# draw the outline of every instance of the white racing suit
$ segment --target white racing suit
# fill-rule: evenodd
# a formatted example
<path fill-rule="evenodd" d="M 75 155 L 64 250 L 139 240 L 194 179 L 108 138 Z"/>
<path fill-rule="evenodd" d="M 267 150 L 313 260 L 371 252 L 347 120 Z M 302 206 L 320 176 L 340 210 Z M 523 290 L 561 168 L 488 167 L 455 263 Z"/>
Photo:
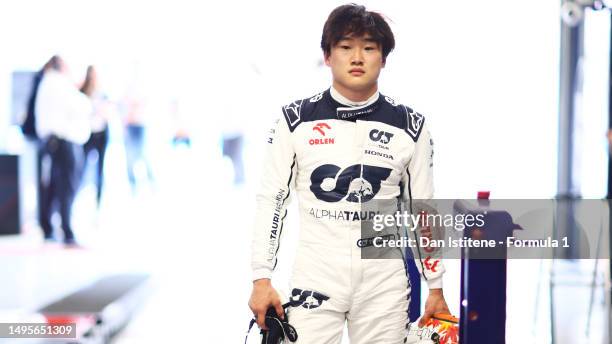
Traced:
<path fill-rule="evenodd" d="M 348 107 L 338 102 L 332 88 L 310 98 L 296 101 L 283 107 L 283 115 L 270 132 L 261 188 L 257 196 L 257 208 L 252 250 L 253 279 L 271 278 L 283 232 L 287 205 L 294 192 L 298 195 L 301 232 L 291 282 L 289 320 L 299 333 L 298 343 L 315 344 L 340 343 L 346 320 L 351 343 L 403 343 L 406 335 L 410 287 L 404 259 L 363 259 L 357 243 L 361 238 L 361 219 L 368 215 L 361 212 L 361 203 L 374 199 L 403 199 L 408 205 L 412 199 L 430 199 L 433 195 L 432 166 L 433 144 L 423 116 L 377 92 L 365 106 Z M 414 256 L 419 270 L 430 288 L 442 288 L 443 263 L 416 249 Z"/>

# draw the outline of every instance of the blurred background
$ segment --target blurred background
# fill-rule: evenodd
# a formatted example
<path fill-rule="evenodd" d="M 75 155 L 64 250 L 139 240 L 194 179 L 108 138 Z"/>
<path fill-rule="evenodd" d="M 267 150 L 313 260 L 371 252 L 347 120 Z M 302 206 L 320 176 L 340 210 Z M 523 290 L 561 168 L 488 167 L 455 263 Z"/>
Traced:
<path fill-rule="evenodd" d="M 0 199 L 0 322 L 17 322 L 40 317 L 42 309 L 109 276 L 147 276 L 144 282 L 125 282 L 142 290 L 130 319 L 111 340 L 117 343 L 140 343 L 170 341 L 241 342 L 251 315 L 247 303 L 251 288 L 249 258 L 253 213 L 267 128 L 281 115 L 280 107 L 295 99 L 309 97 L 329 87 L 331 80 L 319 46 L 323 24 L 331 10 L 344 1 L 195 2 L 187 1 L 19 1 L 0 5 L 0 35 L 3 41 L 0 62 Z M 608 195 L 610 44 L 610 12 L 603 1 L 578 1 L 570 8 L 558 0 L 530 1 L 362 1 L 363 5 L 387 15 L 397 42 L 380 79 L 380 91 L 426 115 L 436 144 L 435 180 L 436 198 L 475 198 L 477 190 L 490 190 L 492 198 L 548 198 L 563 197 L 604 198 Z M 551 293 L 551 261 L 510 261 L 508 267 L 507 342 L 512 343 L 608 343 L 610 307 L 609 261 L 577 261 L 562 268 L 572 279 Z M 46 239 L 40 224 L 40 185 L 48 159 L 41 157 L 40 139 L 23 133 L 36 75 L 54 54 L 64 60 L 62 75 L 77 91 L 83 87 L 89 65 L 95 69 L 94 91 L 79 93 L 90 100 L 97 117 L 90 122 L 99 139 L 82 144 L 81 170 L 72 206 L 71 222 L 75 241 L 65 245 L 58 213 L 49 218 L 56 231 Z M 296 203 L 289 209 L 289 226 L 274 284 L 285 293 L 297 234 Z M 459 314 L 459 262 L 449 262 L 444 288 L 452 312 Z M 130 287 L 116 291 L 124 300 Z M 569 305 L 567 294 L 577 300 Z"/>

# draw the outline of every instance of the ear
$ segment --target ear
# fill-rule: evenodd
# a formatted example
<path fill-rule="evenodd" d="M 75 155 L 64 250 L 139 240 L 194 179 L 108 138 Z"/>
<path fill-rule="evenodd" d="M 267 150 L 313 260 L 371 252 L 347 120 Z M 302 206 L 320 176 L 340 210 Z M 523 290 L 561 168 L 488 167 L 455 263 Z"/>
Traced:
<path fill-rule="evenodd" d="M 331 67 L 330 60 L 330 54 L 324 53 L 324 62 L 326 66 Z"/>
<path fill-rule="evenodd" d="M 382 67 L 380 68 L 385 68 L 386 64 L 386 59 L 383 58 L 382 61 Z"/>

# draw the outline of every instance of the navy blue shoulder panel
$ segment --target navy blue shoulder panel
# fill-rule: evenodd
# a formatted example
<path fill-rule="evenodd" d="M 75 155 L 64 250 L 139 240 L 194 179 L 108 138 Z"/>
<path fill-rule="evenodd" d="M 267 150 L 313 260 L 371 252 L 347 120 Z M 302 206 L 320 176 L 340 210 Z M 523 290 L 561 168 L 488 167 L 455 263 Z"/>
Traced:
<path fill-rule="evenodd" d="M 420 135 L 424 126 L 425 121 L 425 117 L 421 114 L 404 105 L 402 105 L 406 113 L 407 125 L 405 130 L 414 141 L 417 142 Z"/>
<path fill-rule="evenodd" d="M 425 120 L 424 116 L 414 111 L 409 107 L 398 103 L 391 98 L 381 94 L 379 100 L 373 105 L 377 109 L 359 119 L 380 122 L 403 130 L 416 142 L 420 136 Z M 338 105 L 331 96 L 328 89 L 312 97 L 298 100 L 286 105 L 282 108 L 285 119 L 291 132 L 295 130 L 300 123 L 320 120 L 333 119 L 338 119 L 336 114 Z"/>
<path fill-rule="evenodd" d="M 381 95 L 380 106 L 375 113 L 369 115 L 368 120 L 378 121 L 402 129 L 416 142 L 420 135 L 425 122 L 425 118 L 422 114 L 418 113 L 407 106 L 396 102 L 395 100 L 387 96 Z"/>
<path fill-rule="evenodd" d="M 324 91 L 311 97 L 294 101 L 290 104 L 283 106 L 282 109 L 284 117 L 291 132 L 295 130 L 300 123 L 314 120 L 313 117 L 320 117 L 316 115 L 318 114 L 321 102 L 320 101 L 324 95 Z"/>

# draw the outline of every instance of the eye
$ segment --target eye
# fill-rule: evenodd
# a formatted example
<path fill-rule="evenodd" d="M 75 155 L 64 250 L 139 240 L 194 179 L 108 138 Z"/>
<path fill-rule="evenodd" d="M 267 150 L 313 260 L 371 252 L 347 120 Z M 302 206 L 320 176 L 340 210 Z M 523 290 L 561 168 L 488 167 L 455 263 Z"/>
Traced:
<path fill-rule="evenodd" d="M 340 45 L 340 48 L 346 50 L 350 49 L 351 47 L 347 45 Z"/>
<path fill-rule="evenodd" d="M 368 51 L 376 50 L 376 47 L 372 46 L 367 46 L 366 45 L 365 50 Z"/>

